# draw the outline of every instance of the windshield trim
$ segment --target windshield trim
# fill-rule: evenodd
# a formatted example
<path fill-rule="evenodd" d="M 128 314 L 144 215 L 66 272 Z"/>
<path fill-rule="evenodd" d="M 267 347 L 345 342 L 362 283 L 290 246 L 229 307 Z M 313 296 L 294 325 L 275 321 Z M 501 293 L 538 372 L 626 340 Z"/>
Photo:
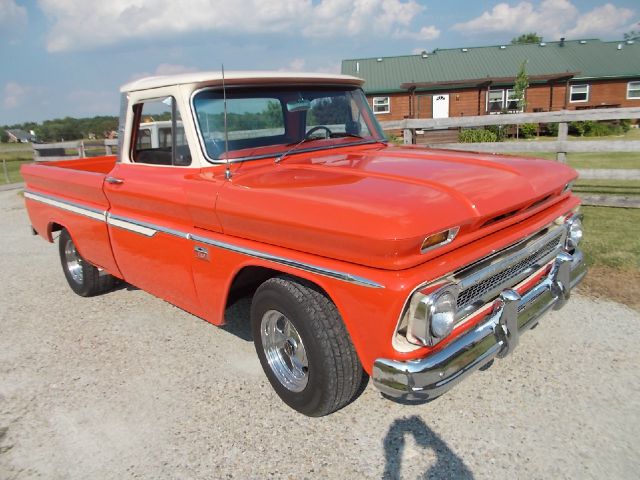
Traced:
<path fill-rule="evenodd" d="M 209 156 L 197 118 L 194 102 L 195 96 L 204 91 L 213 90 L 222 91 L 222 86 L 208 86 L 193 91 L 189 100 L 189 104 L 191 116 L 198 138 L 200 149 L 204 157 L 207 162 L 216 165 L 220 165 L 238 163 L 246 161 L 274 158 L 285 152 L 273 153 L 225 159 L 214 159 Z M 377 124 L 375 134 L 372 139 L 366 139 L 363 141 L 353 136 L 354 142 L 344 143 L 337 145 L 327 145 L 320 147 L 305 148 L 288 153 L 287 156 L 303 153 L 324 150 L 332 150 L 338 148 L 380 143 L 386 145 L 388 140 L 383 133 L 379 124 Z M 337 83 L 319 84 L 311 84 L 298 85 L 294 83 L 278 85 L 285 87 L 293 86 L 310 87 L 339 87 L 343 86 L 362 91 L 361 87 L 348 84 Z M 228 91 L 231 88 L 236 89 L 251 88 L 251 85 L 240 85 L 227 88 Z M 373 120 L 377 121 L 370 110 L 368 102 L 365 102 L 365 106 L 369 108 L 369 112 Z M 376 139 L 377 136 L 381 137 Z"/>

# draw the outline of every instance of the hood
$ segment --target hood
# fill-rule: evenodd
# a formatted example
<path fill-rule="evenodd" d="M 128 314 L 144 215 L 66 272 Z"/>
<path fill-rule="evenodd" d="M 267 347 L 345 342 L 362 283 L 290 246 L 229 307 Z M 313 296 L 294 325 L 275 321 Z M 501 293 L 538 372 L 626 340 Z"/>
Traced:
<path fill-rule="evenodd" d="M 237 169 L 232 180 L 222 190 L 215 206 L 225 234 L 236 236 L 368 266 L 394 270 L 413 266 L 536 213 L 569 195 L 563 191 L 566 184 L 577 177 L 576 172 L 565 165 L 550 161 L 464 152 L 376 145 L 342 150 L 338 152 L 307 153 L 292 156 L 277 165 L 273 161 L 246 162 Z M 425 237 L 452 227 L 461 227 L 458 236 L 449 244 L 421 255 L 420 248 Z"/>

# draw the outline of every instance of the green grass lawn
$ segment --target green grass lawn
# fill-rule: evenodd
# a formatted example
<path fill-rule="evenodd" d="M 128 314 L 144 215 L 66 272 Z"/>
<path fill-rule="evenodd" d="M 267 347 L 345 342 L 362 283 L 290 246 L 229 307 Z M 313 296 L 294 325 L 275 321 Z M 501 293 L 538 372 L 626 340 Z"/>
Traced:
<path fill-rule="evenodd" d="M 20 166 L 25 163 L 33 162 L 33 152 L 31 144 L 17 143 L 4 143 L 0 145 L 0 185 L 8 183 L 13 183 L 21 182 L 22 178 L 19 173 Z M 6 169 L 8 174 L 9 180 L 8 182 L 5 173 L 4 166 L 6 161 Z"/>
<path fill-rule="evenodd" d="M 0 158 L 0 185 L 8 183 L 16 183 L 24 181 L 23 180 L 19 172 L 21 164 L 23 164 L 32 162 L 32 159 L 24 160 L 11 160 L 6 162 L 7 171 L 9 179 L 8 182 L 6 177 L 2 160 Z"/>
<path fill-rule="evenodd" d="M 581 210 L 584 215 L 584 223 L 585 237 L 582 245 L 589 265 L 625 269 L 640 270 L 640 209 L 634 209 L 582 206 Z"/>
<path fill-rule="evenodd" d="M 578 180 L 573 189 L 575 193 L 580 194 L 620 195 L 623 196 L 640 196 L 640 180 L 617 180 L 585 179 L 583 180 Z"/>
<path fill-rule="evenodd" d="M 590 152 L 586 153 L 567 153 L 568 164 L 574 168 L 591 169 L 605 168 L 606 169 L 640 169 L 640 152 L 607 152 L 593 153 Z M 514 152 L 510 154 L 532 157 L 542 158 L 552 160 L 556 160 L 556 153 L 550 152 Z"/>
<path fill-rule="evenodd" d="M 584 215 L 584 240 L 581 246 L 590 269 L 580 289 L 592 296 L 624 303 L 640 312 L 640 298 L 637 293 L 640 289 L 640 209 L 633 209 L 583 206 L 581 210 Z"/>

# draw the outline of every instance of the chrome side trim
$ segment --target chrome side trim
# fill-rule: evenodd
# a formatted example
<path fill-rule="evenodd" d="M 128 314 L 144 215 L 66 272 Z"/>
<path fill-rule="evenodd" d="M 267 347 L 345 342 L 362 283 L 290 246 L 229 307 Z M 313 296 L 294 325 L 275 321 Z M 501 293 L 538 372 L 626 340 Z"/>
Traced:
<path fill-rule="evenodd" d="M 158 230 L 154 228 L 149 225 L 143 225 L 142 222 L 133 221 L 133 220 L 108 213 L 107 216 L 107 223 L 111 226 L 126 230 L 148 237 L 152 237 L 156 234 Z"/>
<path fill-rule="evenodd" d="M 25 189 L 24 196 L 26 198 L 46 204 L 96 220 L 104 222 L 105 221 L 107 212 L 97 209 L 85 206 L 47 194 L 36 193 Z"/>
<path fill-rule="evenodd" d="M 294 268 L 370 288 L 385 288 L 383 285 L 365 278 L 347 273 L 313 265 L 260 251 L 243 247 L 197 235 L 113 214 L 88 207 L 47 195 L 25 191 L 25 197 L 104 222 L 114 227 L 119 228 L 151 238 L 159 231 L 176 237 L 206 244 L 230 251 L 288 266 Z"/>
<path fill-rule="evenodd" d="M 150 223 L 108 213 L 107 216 L 107 221 L 110 225 L 131 231 L 149 237 L 153 237 L 158 232 L 165 233 L 179 238 L 190 239 L 190 234 L 189 233 Z"/>
<path fill-rule="evenodd" d="M 351 274 L 309 264 L 255 250 L 242 247 L 196 235 L 191 235 L 190 238 L 195 241 L 199 242 L 252 257 L 270 261 L 301 270 L 332 278 L 334 278 L 351 283 L 371 288 L 384 288 L 384 286 L 376 282 Z"/>

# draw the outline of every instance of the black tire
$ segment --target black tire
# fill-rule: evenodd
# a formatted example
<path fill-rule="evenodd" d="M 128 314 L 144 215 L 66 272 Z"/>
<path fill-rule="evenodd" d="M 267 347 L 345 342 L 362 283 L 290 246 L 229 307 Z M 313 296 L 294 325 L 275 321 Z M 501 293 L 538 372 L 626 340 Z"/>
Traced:
<path fill-rule="evenodd" d="M 59 254 L 62 267 L 66 280 L 73 291 L 80 296 L 87 297 L 97 295 L 112 290 L 118 282 L 117 278 L 105 272 L 101 272 L 98 268 L 83 259 L 77 250 L 73 241 L 67 230 L 63 229 L 59 237 Z"/>
<path fill-rule="evenodd" d="M 359 395 L 368 378 L 364 372 L 344 324 L 334 304 L 315 286 L 302 280 L 284 276 L 269 279 L 258 288 L 253 298 L 251 310 L 252 333 L 256 350 L 264 371 L 273 388 L 285 403 L 299 412 L 312 417 L 327 415 L 345 406 Z M 273 346 L 274 342 L 267 332 L 269 325 L 275 326 L 287 321 L 294 327 L 281 350 Z M 306 365 L 296 369 L 292 357 L 298 355 L 300 346 L 290 347 L 298 341 L 302 343 Z M 284 365 L 284 382 L 282 370 L 272 365 L 276 354 L 276 365 Z M 296 367 L 305 364 L 297 360 Z M 284 364 L 278 363 L 281 358 L 285 360 Z M 266 358 L 270 355 L 272 363 Z M 306 373 L 306 380 L 301 379 Z M 291 367 L 287 373 L 286 366 Z"/>

